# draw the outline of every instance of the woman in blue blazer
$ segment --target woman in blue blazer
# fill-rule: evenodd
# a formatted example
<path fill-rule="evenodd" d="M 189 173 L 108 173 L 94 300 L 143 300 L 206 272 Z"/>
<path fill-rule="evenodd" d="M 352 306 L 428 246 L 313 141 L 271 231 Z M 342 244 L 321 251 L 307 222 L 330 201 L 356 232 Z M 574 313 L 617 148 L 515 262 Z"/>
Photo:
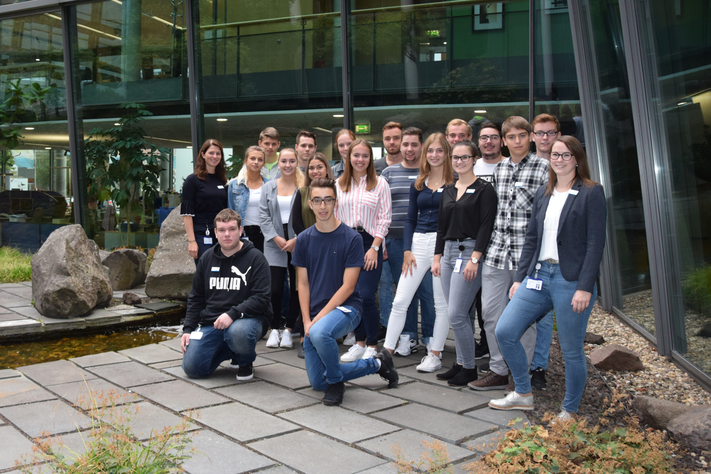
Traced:
<path fill-rule="evenodd" d="M 533 399 L 528 371 L 528 359 L 519 339 L 527 328 L 551 309 L 555 310 L 559 341 L 565 362 L 566 394 L 558 419 L 567 421 L 578 409 L 587 377 L 587 368 L 583 345 L 588 321 L 597 293 L 596 282 L 606 237 L 606 202 L 602 186 L 591 180 L 587 158 L 579 141 L 571 136 L 561 136 L 552 146 L 551 155 L 550 180 L 537 191 L 517 273 L 509 293 L 510 301 L 497 325 L 495 333 L 503 356 L 509 366 L 515 385 L 515 390 L 502 399 L 492 400 L 488 406 L 503 410 L 517 409 L 533 410 Z"/>

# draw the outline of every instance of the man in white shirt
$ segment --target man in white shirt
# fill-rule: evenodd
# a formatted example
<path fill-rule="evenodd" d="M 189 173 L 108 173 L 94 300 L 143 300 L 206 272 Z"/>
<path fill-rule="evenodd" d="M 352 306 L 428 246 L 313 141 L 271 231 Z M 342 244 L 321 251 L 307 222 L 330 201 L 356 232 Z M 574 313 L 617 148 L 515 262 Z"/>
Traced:
<path fill-rule="evenodd" d="M 501 129 L 498 124 L 491 122 L 486 122 L 481 125 L 478 138 L 478 145 L 482 156 L 476 162 L 474 168 L 474 172 L 476 176 L 485 180 L 491 182 L 493 178 L 494 170 L 500 161 L 504 159 L 501 152 L 502 146 L 501 133 Z"/>

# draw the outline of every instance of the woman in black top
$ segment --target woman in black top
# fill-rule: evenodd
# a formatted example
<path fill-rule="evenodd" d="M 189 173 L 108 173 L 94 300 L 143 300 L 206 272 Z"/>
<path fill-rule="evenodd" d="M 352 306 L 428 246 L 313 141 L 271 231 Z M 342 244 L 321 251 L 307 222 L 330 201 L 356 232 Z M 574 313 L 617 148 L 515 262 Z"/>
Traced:
<path fill-rule="evenodd" d="M 183 185 L 181 211 L 189 242 L 188 251 L 191 257 L 197 261 L 203 253 L 217 242 L 214 232 L 214 218 L 222 210 L 228 207 L 227 201 L 228 191 L 223 147 L 217 140 L 209 139 L 202 145 L 195 164 L 194 173 L 186 178 Z"/>
<path fill-rule="evenodd" d="M 462 366 L 456 365 L 451 370 L 457 374 L 448 380 L 448 385 L 463 386 L 477 379 L 477 371 L 475 361 L 475 341 L 469 317 L 469 310 L 481 285 L 481 277 L 479 271 L 479 262 L 488 246 L 493 229 L 497 207 L 497 196 L 492 184 L 478 178 L 473 172 L 474 161 L 479 154 L 477 146 L 467 139 L 454 145 L 452 149 L 452 165 L 459 178 L 454 185 L 446 187 L 442 194 L 438 216 L 438 224 L 434 260 L 431 271 L 434 277 L 441 277 L 442 288 L 448 304 L 450 324 L 454 333 L 457 356 L 462 362 Z"/>

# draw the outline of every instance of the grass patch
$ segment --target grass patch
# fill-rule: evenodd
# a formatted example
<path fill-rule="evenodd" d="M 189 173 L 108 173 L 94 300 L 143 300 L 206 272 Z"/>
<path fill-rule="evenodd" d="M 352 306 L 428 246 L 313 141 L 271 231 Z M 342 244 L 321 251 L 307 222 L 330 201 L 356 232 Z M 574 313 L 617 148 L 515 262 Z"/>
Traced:
<path fill-rule="evenodd" d="M 31 280 L 31 264 L 32 254 L 22 252 L 14 248 L 13 247 L 0 247 L 0 283 L 17 283 Z"/>

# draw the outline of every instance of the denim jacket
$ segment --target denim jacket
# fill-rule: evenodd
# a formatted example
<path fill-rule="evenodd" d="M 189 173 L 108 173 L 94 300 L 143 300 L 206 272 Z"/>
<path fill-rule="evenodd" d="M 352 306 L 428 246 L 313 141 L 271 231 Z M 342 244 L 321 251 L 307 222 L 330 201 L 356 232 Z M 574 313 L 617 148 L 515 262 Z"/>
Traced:
<path fill-rule="evenodd" d="M 239 214 L 241 219 L 244 219 L 248 204 L 250 195 L 250 191 L 246 183 L 246 178 L 242 179 L 235 179 L 229 184 L 228 197 L 228 205 L 230 209 L 234 210 Z M 267 180 L 263 178 L 263 183 L 267 183 Z"/>

